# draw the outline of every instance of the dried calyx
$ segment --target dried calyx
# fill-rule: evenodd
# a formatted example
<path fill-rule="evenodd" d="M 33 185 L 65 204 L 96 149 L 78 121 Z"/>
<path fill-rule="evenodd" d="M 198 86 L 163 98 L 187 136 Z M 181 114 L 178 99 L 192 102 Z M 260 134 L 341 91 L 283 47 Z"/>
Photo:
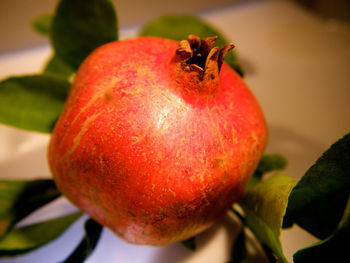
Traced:
<path fill-rule="evenodd" d="M 209 78 L 214 79 L 218 74 L 223 63 L 224 58 L 229 51 L 234 48 L 234 44 L 230 43 L 225 45 L 220 49 L 218 46 L 214 47 L 217 36 L 201 39 L 194 35 L 189 35 L 187 40 L 180 41 L 179 45 L 176 51 L 176 54 L 182 63 L 184 70 L 197 73 L 201 80 Z"/>

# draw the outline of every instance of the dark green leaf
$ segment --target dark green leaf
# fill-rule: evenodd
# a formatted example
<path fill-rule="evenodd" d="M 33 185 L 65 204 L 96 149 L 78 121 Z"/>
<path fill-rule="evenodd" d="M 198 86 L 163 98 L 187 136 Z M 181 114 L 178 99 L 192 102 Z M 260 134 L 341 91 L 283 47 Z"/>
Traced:
<path fill-rule="evenodd" d="M 68 64 L 56 55 L 54 55 L 48 62 L 45 67 L 44 70 L 45 73 L 53 74 L 59 76 L 69 79 L 75 72 L 75 70 Z"/>
<path fill-rule="evenodd" d="M 286 158 L 278 154 L 266 154 L 268 155 L 264 155 L 260 161 L 255 173 L 260 175 L 260 176 L 268 172 L 274 171 L 277 170 L 281 170 L 285 168 L 287 164 L 287 162 Z"/>
<path fill-rule="evenodd" d="M 97 244 L 101 234 L 103 226 L 98 223 L 92 219 L 88 219 L 85 224 L 85 235 L 83 239 L 82 239 L 80 243 L 70 256 L 63 262 L 65 263 L 83 263 L 93 251 Z"/>
<path fill-rule="evenodd" d="M 350 260 L 349 250 L 350 228 L 350 196 L 343 216 L 336 231 L 328 238 L 314 245 L 300 250 L 295 253 L 293 257 L 295 263 L 323 262 L 349 262 Z"/>
<path fill-rule="evenodd" d="M 245 213 L 247 226 L 251 229 L 259 241 L 273 251 L 278 258 L 280 262 L 288 262 L 284 256 L 280 240 L 281 229 L 283 217 L 287 206 L 288 197 L 297 180 L 284 174 L 276 174 L 247 190 L 243 195 L 239 202 Z"/>
<path fill-rule="evenodd" d="M 12 228 L 15 224 L 35 210 L 50 202 L 61 195 L 57 189 L 53 181 L 48 179 L 39 179 L 37 180 L 0 180 L 0 237 Z"/>
<path fill-rule="evenodd" d="M 192 251 L 195 251 L 196 248 L 195 237 L 191 237 L 193 238 L 190 238 L 181 242 L 186 248 Z"/>
<path fill-rule="evenodd" d="M 242 229 L 239 234 L 237 238 L 234 243 L 231 255 L 231 261 L 227 262 L 230 263 L 239 263 L 244 262 L 245 259 L 247 255 L 246 240 L 244 228 L 243 226 Z"/>
<path fill-rule="evenodd" d="M 213 36 L 219 36 L 215 44 L 219 46 L 222 46 L 230 42 L 216 29 L 196 16 L 190 15 L 166 15 L 153 20 L 148 23 L 141 29 L 140 34 L 142 36 L 155 36 L 167 38 L 172 39 L 179 41 L 185 39 L 187 39 L 188 35 L 192 34 L 196 35 L 201 38 Z M 243 75 L 243 70 L 234 51 L 230 51 L 225 57 L 225 61 L 241 75 Z"/>
<path fill-rule="evenodd" d="M 118 36 L 117 20 L 113 5 L 109 0 L 87 0 L 83 1 L 77 0 L 61 0 L 59 4 L 52 22 L 51 38 L 54 49 L 57 55 L 75 69 L 77 69 L 83 60 L 95 49 L 105 43 L 117 40 Z"/>
<path fill-rule="evenodd" d="M 54 124 L 58 118 L 63 107 L 70 85 L 70 83 L 65 79 L 50 75 L 27 75 L 29 76 L 13 77 L 3 80 L 0 84 L 0 122 L 12 126 L 23 129 L 41 132 L 50 133 Z"/>
<path fill-rule="evenodd" d="M 295 187 L 291 193 L 285 218 L 285 226 L 290 226 L 294 222 L 314 235 L 322 240 L 334 232 L 344 212 L 350 190 L 350 135 L 349 133 L 329 148 L 305 174 Z"/>
<path fill-rule="evenodd" d="M 51 28 L 52 19 L 52 15 L 50 14 L 42 14 L 34 19 L 32 22 L 32 26 L 35 31 L 44 36 L 49 36 Z"/>
<path fill-rule="evenodd" d="M 268 246 L 264 244 L 261 244 L 267 258 L 269 263 L 273 263 L 280 262 L 276 256 L 275 256 L 273 251 Z"/>
<path fill-rule="evenodd" d="M 81 212 L 57 218 L 31 225 L 13 229 L 6 235 L 0 240 L 0 256 L 13 256 L 25 253 L 38 248 L 46 244 L 56 238 L 60 235 L 73 223 L 80 217 L 82 213 Z"/>
<path fill-rule="evenodd" d="M 281 170 L 285 168 L 287 164 L 287 160 L 281 155 L 277 154 L 268 154 L 263 156 L 258 165 L 247 187 L 247 189 L 254 185 L 262 181 L 262 176 L 266 173 L 273 171 Z"/>

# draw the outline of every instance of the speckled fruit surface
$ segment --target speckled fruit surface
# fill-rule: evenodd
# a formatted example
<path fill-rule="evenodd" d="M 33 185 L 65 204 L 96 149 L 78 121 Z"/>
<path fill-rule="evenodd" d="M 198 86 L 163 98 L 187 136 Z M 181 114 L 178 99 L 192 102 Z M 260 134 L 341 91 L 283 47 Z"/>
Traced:
<path fill-rule="evenodd" d="M 210 64 L 220 60 L 220 52 L 211 52 L 203 66 L 203 72 L 190 65 L 185 55 L 179 53 L 179 42 L 153 37 L 142 37 L 105 44 L 92 52 L 82 64 L 76 75 L 63 111 L 53 131 L 48 150 L 49 165 L 54 179 L 59 189 L 70 201 L 97 221 L 110 229 L 130 243 L 162 246 L 188 238 L 204 230 L 218 220 L 241 195 L 263 153 L 267 139 L 267 128 L 261 108 L 252 93 L 237 73 L 226 64 L 219 65 L 220 71 Z"/>

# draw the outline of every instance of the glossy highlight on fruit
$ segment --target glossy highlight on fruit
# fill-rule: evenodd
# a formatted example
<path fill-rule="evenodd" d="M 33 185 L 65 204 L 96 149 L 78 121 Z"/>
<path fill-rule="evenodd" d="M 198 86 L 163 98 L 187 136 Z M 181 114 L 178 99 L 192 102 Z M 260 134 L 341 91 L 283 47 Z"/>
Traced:
<path fill-rule="evenodd" d="M 71 202 L 94 219 L 130 243 L 161 246 L 189 238 L 204 230 L 222 217 L 243 192 L 263 153 L 267 139 L 267 129 L 263 113 L 256 99 L 238 74 L 223 61 L 224 56 L 234 46 L 213 47 L 216 37 L 203 39 L 190 35 L 187 39 L 180 42 L 154 37 L 142 37 L 109 43 L 100 47 L 90 54 L 80 67 L 75 78 L 63 111 L 53 131 L 48 151 L 49 165 L 58 188 Z"/>

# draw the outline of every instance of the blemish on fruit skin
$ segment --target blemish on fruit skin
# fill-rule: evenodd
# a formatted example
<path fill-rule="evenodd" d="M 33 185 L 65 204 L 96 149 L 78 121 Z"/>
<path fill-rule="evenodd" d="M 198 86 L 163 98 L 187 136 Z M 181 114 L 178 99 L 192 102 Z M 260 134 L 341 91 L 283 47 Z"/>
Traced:
<path fill-rule="evenodd" d="M 226 167 L 226 159 L 221 157 L 217 157 L 219 158 L 215 158 L 212 165 L 213 165 L 213 168 L 221 168 Z"/>
<path fill-rule="evenodd" d="M 110 85 L 109 87 L 103 89 L 92 96 L 89 100 L 79 111 L 75 116 L 71 124 L 74 125 L 75 123 L 83 113 L 85 113 L 90 107 L 94 105 L 94 103 L 102 97 L 103 97 L 103 94 L 107 93 L 105 92 L 111 89 Z"/>
<path fill-rule="evenodd" d="M 176 193 L 169 188 L 168 191 L 173 195 L 171 196 L 176 197 Z"/>
<path fill-rule="evenodd" d="M 87 117 L 85 121 L 84 121 L 80 130 L 76 137 L 73 140 L 73 144 L 71 148 L 66 152 L 64 157 L 62 159 L 69 158 L 69 157 L 76 149 L 79 145 L 80 141 L 84 135 L 88 130 L 88 126 L 98 117 L 101 115 L 101 112 L 100 112 L 89 116 L 90 117 Z"/>
<path fill-rule="evenodd" d="M 215 134 L 214 136 L 218 137 L 222 151 L 225 155 L 226 154 L 226 150 L 224 146 L 223 137 L 218 126 L 218 125 L 213 117 L 212 111 L 211 110 L 209 106 L 209 102 L 207 98 L 206 108 L 208 116 L 209 116 L 210 122 Z"/>
<path fill-rule="evenodd" d="M 221 180 L 221 184 L 224 185 L 225 185 L 228 177 L 228 172 L 225 168 L 224 173 L 224 175 Z"/>
<path fill-rule="evenodd" d="M 146 134 L 142 134 L 144 135 L 135 136 L 131 136 L 132 141 L 131 145 L 134 145 L 140 143 L 144 140 L 145 140 L 146 136 Z"/>
<path fill-rule="evenodd" d="M 204 183 L 205 177 L 203 173 L 202 172 L 199 176 L 200 182 L 202 185 L 203 187 L 204 185 Z"/>
<path fill-rule="evenodd" d="M 128 214 L 132 216 L 134 218 L 136 218 L 136 215 L 133 211 L 129 210 L 128 209 Z"/>
<path fill-rule="evenodd" d="M 158 133 L 160 133 L 164 128 L 165 123 L 167 122 L 167 118 L 170 111 L 167 107 L 165 107 L 161 109 L 159 113 L 158 111 L 157 119 L 157 123 L 156 126 L 157 124 Z"/>
<path fill-rule="evenodd" d="M 175 106 L 178 108 L 186 110 L 190 110 L 188 108 L 182 99 L 178 98 L 174 98 L 169 95 L 166 94 L 166 93 L 159 89 L 159 87 L 156 87 L 155 90 L 156 91 L 164 97 Z"/>
<path fill-rule="evenodd" d="M 142 233 L 142 235 L 147 236 L 151 236 L 151 233 L 147 231 L 143 230 Z"/>
<path fill-rule="evenodd" d="M 100 172 L 101 170 L 100 175 L 104 176 L 105 172 L 104 171 L 104 167 L 103 154 L 99 154 L 99 157 L 100 169 L 101 167 Z"/>
<path fill-rule="evenodd" d="M 112 101 L 112 94 L 111 90 L 109 90 L 104 93 L 104 97 L 103 97 L 106 102 L 109 103 Z"/>
<path fill-rule="evenodd" d="M 237 132 L 233 126 L 231 129 L 231 142 L 235 144 L 239 143 L 238 142 L 238 139 Z"/>

